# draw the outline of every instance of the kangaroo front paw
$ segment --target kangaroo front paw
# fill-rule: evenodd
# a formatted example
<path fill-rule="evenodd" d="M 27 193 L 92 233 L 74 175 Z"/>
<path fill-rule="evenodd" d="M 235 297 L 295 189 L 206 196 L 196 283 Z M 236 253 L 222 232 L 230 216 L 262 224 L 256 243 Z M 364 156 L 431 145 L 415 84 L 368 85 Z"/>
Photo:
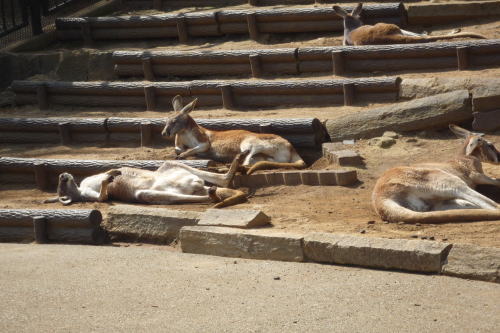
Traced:
<path fill-rule="evenodd" d="M 183 151 L 184 150 L 178 147 L 175 147 L 175 151 L 176 155 L 180 155 Z"/>

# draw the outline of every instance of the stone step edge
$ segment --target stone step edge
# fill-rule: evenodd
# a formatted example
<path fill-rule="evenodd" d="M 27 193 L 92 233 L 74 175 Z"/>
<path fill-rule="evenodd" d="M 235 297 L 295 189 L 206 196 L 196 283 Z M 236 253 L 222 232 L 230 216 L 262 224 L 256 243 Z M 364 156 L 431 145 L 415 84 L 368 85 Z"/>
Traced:
<path fill-rule="evenodd" d="M 282 171 L 259 173 L 248 175 L 236 175 L 232 182 L 232 187 L 249 187 L 256 188 L 260 187 L 284 185 L 291 186 L 301 185 L 322 186 L 345 186 L 355 184 L 358 180 L 356 170 L 339 169 L 337 170 L 304 170 Z"/>
<path fill-rule="evenodd" d="M 385 269 L 417 273 L 436 274 L 462 278 L 500 283 L 499 268 L 500 270 L 500 261 L 494 259 L 500 257 L 500 249 L 470 245 L 474 250 L 475 258 L 472 254 L 466 273 L 461 272 L 450 265 L 458 265 L 455 260 L 449 261 L 453 248 L 463 248 L 463 244 L 455 244 L 432 241 L 363 237 L 346 234 L 311 233 L 303 235 L 280 233 L 270 233 L 266 230 L 262 229 L 247 230 L 222 227 L 189 226 L 181 228 L 179 237 L 181 249 L 184 253 L 190 253 L 251 259 L 304 262 L 327 263 L 337 265 L 344 265 L 376 269 Z M 311 250 L 306 250 L 306 241 L 316 234 L 322 234 L 328 237 L 345 237 L 342 260 L 318 258 L 314 259 Z M 483 267 L 478 267 L 477 260 L 477 252 L 488 251 L 496 256 L 486 265 L 491 266 L 498 265 L 498 269 L 489 270 L 487 274 L 481 271 Z M 405 267 L 395 267 L 390 264 L 384 266 L 380 261 L 387 257 L 389 261 L 399 261 L 393 257 L 385 255 L 391 251 L 398 251 L 397 246 L 401 246 L 399 250 L 403 258 L 398 259 Z M 378 255 L 379 262 L 374 264 L 348 259 L 351 252 L 354 257 L 361 255 L 369 256 Z M 406 259 L 412 258 L 418 261 L 429 261 L 423 266 L 419 263 L 420 267 L 411 268 L 412 262 Z M 199 234 L 203 232 L 217 234 L 216 241 L 207 238 Z M 194 237 L 197 243 L 196 247 L 186 245 L 188 237 Z M 325 248 L 331 251 L 336 243 L 325 242 Z M 375 243 L 376 247 L 372 249 L 365 245 L 370 244 L 371 240 Z M 288 248 L 279 248 L 278 244 L 287 244 Z M 421 251 L 426 247 L 431 248 L 430 252 Z M 386 247 L 381 246 L 385 241 Z M 230 235 L 226 239 L 225 235 Z"/>

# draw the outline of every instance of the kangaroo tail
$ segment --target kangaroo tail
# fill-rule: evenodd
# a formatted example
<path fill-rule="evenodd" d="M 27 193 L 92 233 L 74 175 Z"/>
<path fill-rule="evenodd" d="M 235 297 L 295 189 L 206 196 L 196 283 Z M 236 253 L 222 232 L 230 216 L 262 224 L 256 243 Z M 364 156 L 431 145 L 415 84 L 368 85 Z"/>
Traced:
<path fill-rule="evenodd" d="M 470 38 L 487 39 L 487 37 L 483 35 L 480 34 L 463 32 L 461 33 L 451 34 L 447 35 L 443 35 L 429 36 L 423 37 L 425 41 L 432 41 L 448 39 L 461 38 Z"/>
<path fill-rule="evenodd" d="M 275 168 L 295 168 L 300 169 L 305 167 L 306 165 L 304 161 L 302 160 L 298 160 L 300 161 L 292 162 L 282 162 L 264 161 L 260 161 L 254 164 L 247 172 L 248 176 L 258 170 L 268 169 Z"/>
<path fill-rule="evenodd" d="M 396 222 L 403 221 L 409 223 L 443 223 L 466 222 L 493 220 L 500 220 L 500 209 L 493 210 L 485 209 L 457 209 L 441 211 L 417 212 L 404 207 L 392 199 L 385 199 L 379 202 L 380 206 L 375 208 L 378 214 L 384 219 L 390 222 Z"/>

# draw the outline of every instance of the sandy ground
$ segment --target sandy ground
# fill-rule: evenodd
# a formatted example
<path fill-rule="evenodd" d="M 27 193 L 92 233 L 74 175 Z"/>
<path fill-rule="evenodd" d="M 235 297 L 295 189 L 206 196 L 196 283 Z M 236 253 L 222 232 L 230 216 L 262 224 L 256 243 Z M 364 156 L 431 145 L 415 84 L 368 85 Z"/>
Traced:
<path fill-rule="evenodd" d="M 494 283 L 471 281 L 443 276 L 412 274 L 307 263 L 295 263 L 227 258 L 186 254 L 168 251 L 166 247 L 131 247 L 60 245 L 0 244 L 2 299 L 0 303 L 0 331 L 5 332 L 182 332 L 439 332 L 447 333 L 478 332 L 497 332 L 500 324 L 499 311 L 500 288 Z"/>

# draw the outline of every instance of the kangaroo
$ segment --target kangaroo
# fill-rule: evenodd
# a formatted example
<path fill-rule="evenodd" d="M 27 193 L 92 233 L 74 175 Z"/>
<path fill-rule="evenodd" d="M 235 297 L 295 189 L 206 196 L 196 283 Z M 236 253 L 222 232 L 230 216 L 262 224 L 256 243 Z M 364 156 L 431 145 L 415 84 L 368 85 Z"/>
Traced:
<path fill-rule="evenodd" d="M 387 171 L 377 180 L 372 195 L 372 203 L 375 210 L 382 219 L 390 222 L 427 223 L 465 222 L 480 220 L 500 220 L 500 206 L 494 201 L 474 190 L 475 185 L 488 184 L 500 187 L 500 179 L 491 178 L 483 173 L 481 162 L 485 162 L 499 164 L 500 154 L 492 143 L 483 138 L 483 134 L 470 132 L 455 125 L 449 125 L 450 130 L 459 136 L 465 139 L 464 145 L 455 159 L 448 162 L 438 163 L 419 164 L 412 166 L 391 168 Z"/>
<path fill-rule="evenodd" d="M 166 125 L 161 134 L 167 137 L 175 136 L 175 151 L 179 160 L 194 155 L 222 162 L 227 162 L 243 151 L 250 151 L 241 165 L 248 167 L 247 175 L 259 170 L 269 168 L 304 168 L 306 164 L 287 140 L 277 135 L 256 133 L 244 130 L 230 130 L 222 131 L 210 130 L 198 125 L 189 114 L 196 106 L 197 98 L 183 107 L 182 97 L 178 95 L 171 100 L 176 114 L 166 119 Z"/>
<path fill-rule="evenodd" d="M 126 202 L 135 202 L 147 204 L 164 204 L 183 203 L 206 202 L 211 201 L 216 202 L 213 208 L 219 208 L 240 203 L 246 199 L 246 194 L 241 191 L 227 188 L 238 168 L 241 162 L 248 152 L 236 155 L 227 174 L 219 174 L 196 169 L 175 161 L 166 161 L 158 170 L 152 171 L 125 167 L 86 177 L 78 187 L 73 177 L 70 173 L 63 173 L 59 175 L 59 182 L 57 192 L 58 196 L 44 201 L 43 203 L 60 202 L 64 205 L 79 201 L 96 201 L 103 202 L 109 199 L 115 199 Z M 205 181 L 223 187 L 205 186 Z"/>
<path fill-rule="evenodd" d="M 487 39 L 483 35 L 472 33 L 459 32 L 460 30 L 453 31 L 452 33 L 445 35 L 427 36 L 429 35 L 415 33 L 401 29 L 396 24 L 379 23 L 372 25 L 364 25 L 361 19 L 362 3 L 359 3 L 355 9 L 350 14 L 338 6 L 333 6 L 335 13 L 343 18 L 344 32 L 343 45 L 373 45 L 390 44 L 419 43 L 430 42 L 432 41 L 467 37 L 474 38 Z"/>

